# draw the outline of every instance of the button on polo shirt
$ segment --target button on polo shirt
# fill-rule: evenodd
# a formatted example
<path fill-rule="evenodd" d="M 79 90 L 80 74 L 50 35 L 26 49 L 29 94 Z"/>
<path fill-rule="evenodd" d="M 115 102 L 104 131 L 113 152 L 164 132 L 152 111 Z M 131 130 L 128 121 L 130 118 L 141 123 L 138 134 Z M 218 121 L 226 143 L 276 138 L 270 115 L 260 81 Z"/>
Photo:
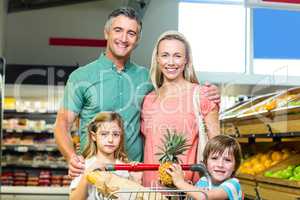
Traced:
<path fill-rule="evenodd" d="M 149 79 L 149 73 L 147 68 L 139 66 L 129 61 L 125 65 L 124 70 L 118 71 L 115 65 L 102 53 L 99 59 L 83 67 L 80 67 L 71 74 L 66 85 L 64 94 L 63 107 L 78 114 L 80 118 L 80 128 L 81 150 L 82 151 L 86 145 L 88 140 L 86 126 L 98 112 L 105 111 L 114 111 L 120 114 L 124 122 L 126 142 L 125 142 L 126 150 L 130 160 L 141 161 L 143 149 L 140 131 L 140 110 L 143 97 L 153 89 Z"/>

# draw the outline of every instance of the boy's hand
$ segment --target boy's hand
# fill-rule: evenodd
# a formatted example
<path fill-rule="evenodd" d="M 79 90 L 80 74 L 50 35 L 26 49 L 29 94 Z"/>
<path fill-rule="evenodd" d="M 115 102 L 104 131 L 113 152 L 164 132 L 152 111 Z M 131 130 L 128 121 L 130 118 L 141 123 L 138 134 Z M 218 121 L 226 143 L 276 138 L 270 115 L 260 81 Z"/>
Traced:
<path fill-rule="evenodd" d="M 181 166 L 177 164 L 173 164 L 170 168 L 165 171 L 172 177 L 172 178 L 174 185 L 177 186 L 183 182 L 185 182 L 184 179 L 184 173 L 181 168 Z"/>

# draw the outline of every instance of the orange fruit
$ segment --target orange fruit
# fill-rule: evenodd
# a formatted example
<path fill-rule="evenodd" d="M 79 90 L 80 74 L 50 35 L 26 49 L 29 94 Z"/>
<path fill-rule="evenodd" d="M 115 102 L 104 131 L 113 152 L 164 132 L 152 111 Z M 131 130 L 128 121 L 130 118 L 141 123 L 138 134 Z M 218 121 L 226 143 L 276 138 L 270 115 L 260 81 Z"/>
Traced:
<path fill-rule="evenodd" d="M 258 163 L 254 165 L 252 170 L 257 174 L 258 173 L 263 172 L 261 171 L 265 170 L 265 166 L 263 164 L 259 163 Z"/>
<path fill-rule="evenodd" d="M 242 165 L 244 166 L 242 167 L 248 168 L 246 167 L 251 167 L 251 165 L 250 161 L 245 161 Z"/>
<path fill-rule="evenodd" d="M 268 154 L 264 154 L 260 157 L 260 161 L 263 163 L 268 160 L 269 160 L 269 155 Z"/>
<path fill-rule="evenodd" d="M 271 155 L 272 161 L 278 161 L 278 162 L 282 160 L 283 158 L 283 154 L 279 151 L 274 151 Z"/>
<path fill-rule="evenodd" d="M 278 161 L 272 161 L 271 166 L 275 165 L 280 162 Z"/>
<path fill-rule="evenodd" d="M 265 167 L 266 168 L 267 168 L 271 167 L 272 161 L 273 160 L 268 159 L 263 162 Z"/>
<path fill-rule="evenodd" d="M 272 101 L 266 103 L 265 106 L 264 106 L 267 111 L 273 110 L 273 109 L 277 107 L 277 104 L 276 100 L 272 100 Z"/>
<path fill-rule="evenodd" d="M 251 159 L 250 163 L 253 165 L 259 164 L 259 160 L 256 158 L 252 158 L 254 159 Z"/>

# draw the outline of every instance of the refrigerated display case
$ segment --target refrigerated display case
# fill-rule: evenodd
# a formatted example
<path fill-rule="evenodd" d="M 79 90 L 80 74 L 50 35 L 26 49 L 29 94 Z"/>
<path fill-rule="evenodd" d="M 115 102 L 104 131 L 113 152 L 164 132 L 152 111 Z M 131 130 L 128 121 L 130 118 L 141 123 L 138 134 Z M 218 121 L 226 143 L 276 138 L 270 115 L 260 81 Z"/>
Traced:
<path fill-rule="evenodd" d="M 70 179 L 67 175 L 67 163 L 62 159 L 58 162 L 61 157 L 53 138 L 53 130 L 47 126 L 53 124 L 56 116 L 56 112 L 49 112 L 43 109 L 38 112 L 33 110 L 24 110 L 25 105 L 21 105 L 22 111 L 16 109 L 16 99 L 13 97 L 5 98 L 4 92 L 5 84 L 5 59 L 1 57 L 0 70 L 0 99 L 1 103 L 0 112 L 0 129 L 1 133 L 0 146 L 0 158 L 1 165 L 0 170 L 1 178 L 0 193 L 1 199 L 17 200 L 18 199 L 49 199 L 63 200 L 68 199 L 68 195 L 69 191 L 68 186 L 62 187 L 66 176 L 69 185 Z"/>

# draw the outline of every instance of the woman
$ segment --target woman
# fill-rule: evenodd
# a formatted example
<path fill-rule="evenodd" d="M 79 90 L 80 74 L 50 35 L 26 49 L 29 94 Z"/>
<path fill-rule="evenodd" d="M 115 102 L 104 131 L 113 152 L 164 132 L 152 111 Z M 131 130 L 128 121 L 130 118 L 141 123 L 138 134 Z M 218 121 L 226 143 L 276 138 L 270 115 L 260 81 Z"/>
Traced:
<path fill-rule="evenodd" d="M 218 118 L 218 106 L 204 95 L 204 90 L 199 85 L 192 63 L 192 55 L 190 45 L 184 36 L 180 33 L 176 31 L 167 31 L 160 36 L 153 51 L 151 67 L 150 72 L 152 84 L 154 85 L 155 90 L 147 95 L 144 99 L 142 111 L 142 120 L 141 129 L 145 138 L 144 159 L 144 163 L 158 163 L 159 157 L 155 155 L 159 151 L 158 147 L 162 146 L 161 139 L 166 132 L 166 129 L 176 130 L 185 134 L 191 147 L 184 155 L 180 157 L 183 163 L 188 164 L 194 164 L 196 161 L 196 156 L 198 140 L 198 127 L 194 113 L 193 100 L 194 91 L 200 88 L 201 111 L 207 130 L 208 138 L 211 138 L 219 134 L 220 130 Z M 157 172 L 144 172 L 143 177 L 143 186 L 151 186 L 157 179 Z M 186 172 L 186 180 L 196 181 L 198 177 L 192 172 Z"/>

